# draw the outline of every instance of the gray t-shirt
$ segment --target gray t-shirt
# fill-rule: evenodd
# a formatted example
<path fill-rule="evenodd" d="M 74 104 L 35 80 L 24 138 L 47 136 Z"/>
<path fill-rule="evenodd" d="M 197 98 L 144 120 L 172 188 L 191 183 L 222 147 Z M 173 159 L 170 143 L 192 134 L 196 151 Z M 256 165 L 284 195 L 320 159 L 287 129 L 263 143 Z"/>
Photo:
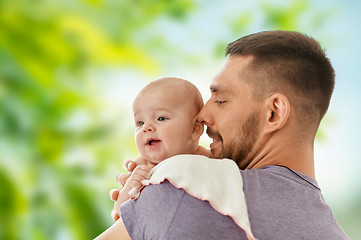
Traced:
<path fill-rule="evenodd" d="M 274 239 L 283 240 L 302 240 L 325 239 L 330 240 L 349 239 L 337 222 L 329 207 L 324 201 L 316 181 L 302 174 L 280 166 L 271 166 L 266 168 L 241 171 L 251 227 L 255 237 L 260 240 Z M 230 217 L 221 214 L 212 208 L 208 202 L 194 198 L 183 190 L 176 188 L 166 180 L 163 184 L 146 186 L 137 200 L 130 200 L 121 205 L 120 209 L 123 221 L 129 234 L 133 240 L 142 239 L 166 240 L 178 239 L 208 239 L 225 239 L 247 239 L 243 230 L 236 225 Z"/>

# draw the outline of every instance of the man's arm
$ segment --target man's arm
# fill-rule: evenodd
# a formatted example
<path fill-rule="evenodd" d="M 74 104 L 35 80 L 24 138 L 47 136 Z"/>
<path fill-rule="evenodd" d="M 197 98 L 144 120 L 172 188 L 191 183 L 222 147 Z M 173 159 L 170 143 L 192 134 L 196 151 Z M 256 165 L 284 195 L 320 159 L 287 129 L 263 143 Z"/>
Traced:
<path fill-rule="evenodd" d="M 124 225 L 124 223 L 121 218 L 119 220 L 114 223 L 114 224 L 101 234 L 93 240 L 131 240 L 131 239 Z"/>

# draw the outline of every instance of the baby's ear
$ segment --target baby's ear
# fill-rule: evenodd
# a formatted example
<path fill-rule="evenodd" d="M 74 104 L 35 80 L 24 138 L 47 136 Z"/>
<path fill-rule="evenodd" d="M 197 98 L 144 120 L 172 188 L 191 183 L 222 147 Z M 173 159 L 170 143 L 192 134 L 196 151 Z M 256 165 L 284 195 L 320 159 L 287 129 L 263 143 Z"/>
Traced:
<path fill-rule="evenodd" d="M 194 119 L 193 129 L 192 134 L 192 140 L 196 140 L 203 134 L 204 130 L 204 126 L 203 124 L 196 121 L 196 119 Z"/>

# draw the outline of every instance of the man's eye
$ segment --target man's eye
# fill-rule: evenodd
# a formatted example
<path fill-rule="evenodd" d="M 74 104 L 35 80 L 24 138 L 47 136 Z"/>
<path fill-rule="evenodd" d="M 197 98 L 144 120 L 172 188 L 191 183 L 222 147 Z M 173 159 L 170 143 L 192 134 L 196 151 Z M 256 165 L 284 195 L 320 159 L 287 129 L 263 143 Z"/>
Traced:
<path fill-rule="evenodd" d="M 144 122 L 142 121 L 138 121 L 136 124 L 136 126 L 140 126 L 144 125 Z"/>
<path fill-rule="evenodd" d="M 220 105 L 225 103 L 227 101 L 223 101 L 217 100 L 214 102 Z"/>
<path fill-rule="evenodd" d="M 161 116 L 160 118 L 159 116 L 157 120 L 160 121 L 164 121 L 168 119 L 165 117 Z"/>

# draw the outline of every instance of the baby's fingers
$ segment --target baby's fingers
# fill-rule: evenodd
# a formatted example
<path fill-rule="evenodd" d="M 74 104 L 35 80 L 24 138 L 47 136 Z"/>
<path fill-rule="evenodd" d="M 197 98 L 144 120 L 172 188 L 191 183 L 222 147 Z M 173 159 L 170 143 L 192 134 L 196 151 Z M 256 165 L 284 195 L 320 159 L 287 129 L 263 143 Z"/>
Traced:
<path fill-rule="evenodd" d="M 123 168 L 129 172 L 133 171 L 137 165 L 137 163 L 133 160 L 125 160 L 123 164 Z"/>
<path fill-rule="evenodd" d="M 118 213 L 114 208 L 111 213 L 112 217 L 114 221 L 117 221 L 120 217 Z"/>
<path fill-rule="evenodd" d="M 140 193 L 139 192 L 139 188 L 135 187 L 134 187 L 130 190 L 128 194 L 129 194 L 131 199 L 137 199 Z"/>
<path fill-rule="evenodd" d="M 116 180 L 121 186 L 123 186 L 127 183 L 126 182 L 130 176 L 130 173 L 127 174 L 123 173 L 119 173 L 118 175 L 117 173 Z"/>
<path fill-rule="evenodd" d="M 118 197 L 119 193 L 119 189 L 113 189 L 109 192 L 109 196 L 111 200 L 116 201 Z"/>
<path fill-rule="evenodd" d="M 151 175 L 149 172 L 151 169 L 151 168 L 145 165 L 139 165 L 141 166 L 137 166 L 134 170 L 132 176 L 137 176 L 140 181 L 146 179 L 150 179 Z"/>
<path fill-rule="evenodd" d="M 129 186 L 132 192 L 136 190 L 137 190 L 136 192 L 143 187 L 142 181 L 144 180 L 143 176 L 138 176 L 134 177 L 131 181 L 130 179 Z"/>

